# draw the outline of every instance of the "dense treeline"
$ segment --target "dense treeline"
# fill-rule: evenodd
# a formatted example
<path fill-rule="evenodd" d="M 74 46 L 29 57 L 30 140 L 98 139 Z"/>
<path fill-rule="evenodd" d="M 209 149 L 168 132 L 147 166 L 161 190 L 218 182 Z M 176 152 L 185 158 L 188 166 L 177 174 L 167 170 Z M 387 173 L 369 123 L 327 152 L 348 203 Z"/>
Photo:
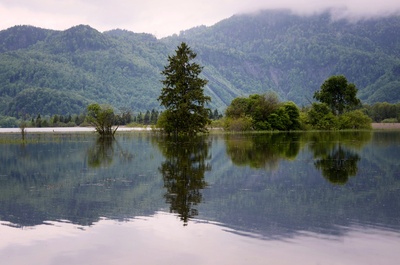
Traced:
<path fill-rule="evenodd" d="M 0 115 L 19 118 L 29 115 L 34 116 L 40 113 L 44 116 L 78 114 L 83 112 L 89 103 L 109 104 L 118 109 L 125 107 L 137 113 L 159 108 L 157 100 L 161 88 L 160 81 L 162 68 L 166 60 L 178 43 L 185 41 L 198 53 L 196 60 L 204 67 L 203 76 L 209 81 L 205 88 L 205 94 L 211 98 L 210 108 L 222 111 L 237 97 L 274 91 L 284 101 L 292 101 L 299 106 L 307 105 L 314 92 L 327 77 L 342 74 L 359 86 L 359 98 L 365 103 L 371 105 L 377 102 L 397 103 L 400 99 L 400 70 L 399 35 L 400 21 L 398 16 L 349 23 L 346 19 L 332 21 L 330 13 L 317 14 L 312 16 L 298 16 L 285 11 L 266 11 L 253 15 L 237 15 L 209 27 L 197 27 L 160 40 L 149 34 L 139 34 L 122 30 L 114 30 L 102 33 L 88 26 L 80 25 L 64 31 L 47 30 L 28 26 L 17 26 L 0 32 Z"/>
<path fill-rule="evenodd" d="M 298 107 L 292 102 L 280 103 L 276 94 L 271 93 L 264 95 L 251 95 L 247 98 L 242 97 L 234 99 L 226 111 L 226 119 L 224 123 L 224 128 L 227 130 L 241 131 L 256 130 L 278 130 L 287 131 L 300 129 L 300 113 Z"/>
<path fill-rule="evenodd" d="M 232 131 L 256 131 L 269 130 L 282 131 L 305 130 L 332 130 L 355 129 L 370 129 L 372 120 L 361 109 L 349 111 L 337 116 L 333 114 L 327 105 L 323 103 L 314 103 L 308 107 L 300 109 L 294 102 L 280 102 L 275 94 L 259 95 L 251 95 L 247 98 L 236 98 L 228 108 L 226 112 L 226 116 L 223 120 L 223 126 L 225 130 Z"/>
<path fill-rule="evenodd" d="M 370 105 L 364 105 L 363 108 L 363 112 L 367 114 L 374 122 L 393 123 L 400 122 L 400 103 L 395 104 L 391 104 L 387 102 L 380 102 Z"/>
<path fill-rule="evenodd" d="M 332 130 L 355 129 L 371 129 L 371 125 L 372 119 L 360 110 L 361 102 L 357 97 L 358 88 L 352 83 L 348 83 L 347 78 L 341 75 L 328 78 L 314 94 L 314 99 L 319 100 L 307 108 L 303 108 L 301 112 L 295 103 L 291 102 L 280 102 L 277 95 L 273 93 L 262 95 L 251 95 L 247 98 L 240 97 L 233 100 L 226 110 L 226 118 L 224 122 L 224 126 L 226 130 L 236 131 L 265 130 L 291 131 L 296 130 Z"/>
<path fill-rule="evenodd" d="M 86 126 L 90 126 L 86 121 L 86 112 L 78 114 L 73 114 L 63 115 L 55 114 L 51 116 L 38 114 L 33 116 L 27 115 L 18 119 L 14 117 L 0 116 L 0 128 L 15 128 L 20 126 L 23 121 L 26 127 L 65 127 Z M 162 112 L 155 109 L 149 110 L 142 112 L 134 113 L 126 109 L 123 109 L 118 112 L 119 117 L 115 125 L 141 126 L 156 125 L 160 115 Z M 208 117 L 212 120 L 217 120 L 222 118 L 224 116 L 216 109 L 213 110 Z"/>

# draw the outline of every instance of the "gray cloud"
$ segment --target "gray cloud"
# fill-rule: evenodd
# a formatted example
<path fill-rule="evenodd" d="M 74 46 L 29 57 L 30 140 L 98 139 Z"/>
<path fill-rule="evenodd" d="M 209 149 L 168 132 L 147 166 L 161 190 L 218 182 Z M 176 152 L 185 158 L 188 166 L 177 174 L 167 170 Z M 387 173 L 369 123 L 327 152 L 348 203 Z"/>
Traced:
<path fill-rule="evenodd" d="M 78 24 L 88 24 L 101 31 L 119 28 L 130 30 L 136 32 L 146 32 L 154 34 L 159 37 L 167 36 L 185 29 L 200 25 L 211 25 L 223 19 L 238 13 L 254 12 L 261 9 L 280 8 L 288 8 L 299 14 L 305 15 L 323 11 L 329 8 L 335 8 L 337 17 L 349 17 L 356 19 L 400 13 L 400 0 L 384 0 L 380 1 L 372 0 L 282 0 L 278 1 L 262 0 L 194 0 L 190 1 L 184 0 L 65 0 L 0 0 L 0 12 L 1 16 L 0 29 L 4 29 L 15 25 L 26 24 L 47 28 L 58 29 L 65 29 Z"/>

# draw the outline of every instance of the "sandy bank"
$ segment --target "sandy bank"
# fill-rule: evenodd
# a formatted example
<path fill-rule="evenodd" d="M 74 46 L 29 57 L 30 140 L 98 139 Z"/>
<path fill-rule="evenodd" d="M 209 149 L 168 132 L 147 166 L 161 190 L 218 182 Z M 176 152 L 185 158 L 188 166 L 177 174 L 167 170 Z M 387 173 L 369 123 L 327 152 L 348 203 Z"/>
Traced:
<path fill-rule="evenodd" d="M 400 130 L 400 123 L 372 123 L 372 127 L 373 129 L 384 130 Z"/>

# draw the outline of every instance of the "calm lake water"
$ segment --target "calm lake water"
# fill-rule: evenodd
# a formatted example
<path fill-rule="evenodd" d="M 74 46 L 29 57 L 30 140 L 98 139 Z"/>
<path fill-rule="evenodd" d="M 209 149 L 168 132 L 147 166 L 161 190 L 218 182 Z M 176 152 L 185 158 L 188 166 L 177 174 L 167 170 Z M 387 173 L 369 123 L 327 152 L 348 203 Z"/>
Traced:
<path fill-rule="evenodd" d="M 398 264 L 400 257 L 400 131 L 374 131 L 376 132 L 310 133 L 281 133 L 253 135 L 216 135 L 176 141 L 147 133 L 132 132 L 118 134 L 115 141 L 100 141 L 91 133 L 69 134 L 28 134 L 27 144 L 14 143 L 20 136 L 16 134 L 0 134 L 0 264 L 97 264 L 359 264 Z"/>

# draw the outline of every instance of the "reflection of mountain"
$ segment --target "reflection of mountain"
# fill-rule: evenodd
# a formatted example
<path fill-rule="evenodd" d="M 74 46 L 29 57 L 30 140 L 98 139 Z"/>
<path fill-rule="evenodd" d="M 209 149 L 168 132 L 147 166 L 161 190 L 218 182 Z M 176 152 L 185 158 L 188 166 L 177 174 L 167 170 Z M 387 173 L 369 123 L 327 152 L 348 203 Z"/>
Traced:
<path fill-rule="evenodd" d="M 161 165 L 159 169 L 162 174 L 164 182 L 164 187 L 168 190 L 165 195 L 166 202 L 170 204 L 170 212 L 178 213 L 182 221 L 187 225 L 188 220 L 198 215 L 198 211 L 196 207 L 202 200 L 202 194 L 201 190 L 205 188 L 207 184 L 204 179 L 205 172 L 211 170 L 211 165 L 206 161 L 210 159 L 209 152 L 211 143 L 203 137 L 193 138 L 181 138 L 177 140 L 173 140 L 166 138 L 161 138 L 161 142 L 157 142 L 166 159 Z"/>

